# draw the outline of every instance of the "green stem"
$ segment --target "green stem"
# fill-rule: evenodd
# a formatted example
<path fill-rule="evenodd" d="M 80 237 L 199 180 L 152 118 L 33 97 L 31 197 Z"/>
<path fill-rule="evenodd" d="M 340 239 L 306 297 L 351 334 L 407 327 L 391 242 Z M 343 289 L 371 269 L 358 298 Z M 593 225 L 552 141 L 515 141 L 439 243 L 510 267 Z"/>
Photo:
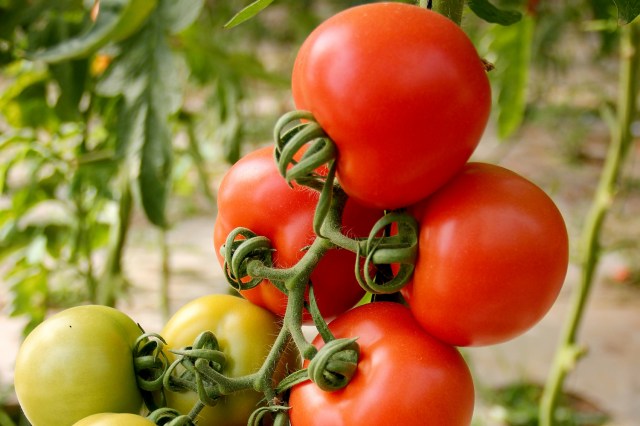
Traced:
<path fill-rule="evenodd" d="M 86 279 L 89 301 L 95 304 L 97 297 L 97 286 L 93 264 L 93 251 L 91 241 L 91 226 L 92 222 L 88 219 L 90 211 L 85 206 L 86 184 L 80 172 L 80 164 L 76 164 L 75 176 L 73 178 L 77 180 L 72 195 L 78 224 L 77 233 L 73 247 L 72 262 L 78 262 L 77 256 L 82 255 L 86 261 Z M 90 123 L 94 104 L 93 89 L 93 84 L 89 76 L 85 84 L 88 88 L 87 92 L 89 99 L 88 108 L 82 113 L 82 119 L 85 124 L 82 134 L 82 139 L 77 157 L 81 158 L 88 154 L 88 148 L 91 130 Z"/>
<path fill-rule="evenodd" d="M 579 285 L 574 292 L 569 313 L 546 385 L 540 403 L 540 426 L 551 426 L 555 424 L 555 413 L 566 376 L 568 375 L 583 352 L 576 344 L 578 330 L 582 321 L 594 279 L 600 255 L 600 237 L 604 221 L 611 207 L 621 174 L 621 170 L 632 140 L 631 125 L 636 113 L 636 96 L 638 92 L 638 72 L 640 68 L 640 25 L 630 24 L 622 29 L 620 52 L 620 79 L 618 92 L 617 125 L 612 131 L 611 142 L 595 196 L 583 229 L 580 249 L 582 270 Z"/>
<path fill-rule="evenodd" d="M 450 19 L 458 25 L 460 25 L 462 21 L 463 9 L 465 4 L 465 0 L 432 0 L 432 10 L 445 16 Z M 425 2 L 421 0 L 420 5 L 422 6 Z"/>
<path fill-rule="evenodd" d="M 282 355 L 287 349 L 287 345 L 290 340 L 291 335 L 289 329 L 283 325 L 265 361 L 257 374 L 253 384 L 254 389 L 259 392 L 263 392 L 268 402 L 275 401 L 276 393 L 273 386 L 273 379 Z"/>
<path fill-rule="evenodd" d="M 161 263 L 162 266 L 161 271 L 160 296 L 160 305 L 161 313 L 165 322 L 170 318 L 170 301 L 169 292 L 171 271 L 170 266 L 170 250 L 167 238 L 167 232 L 165 228 L 160 228 L 161 250 L 161 254 L 162 258 Z"/>
<path fill-rule="evenodd" d="M 117 223 L 113 226 L 111 239 L 104 273 L 100 280 L 97 303 L 109 306 L 114 306 L 116 301 L 117 295 L 124 280 L 122 273 L 122 261 L 123 253 L 129 228 L 132 209 L 132 197 L 129 179 L 125 168 L 121 169 L 120 184 L 120 195 L 118 217 Z"/>

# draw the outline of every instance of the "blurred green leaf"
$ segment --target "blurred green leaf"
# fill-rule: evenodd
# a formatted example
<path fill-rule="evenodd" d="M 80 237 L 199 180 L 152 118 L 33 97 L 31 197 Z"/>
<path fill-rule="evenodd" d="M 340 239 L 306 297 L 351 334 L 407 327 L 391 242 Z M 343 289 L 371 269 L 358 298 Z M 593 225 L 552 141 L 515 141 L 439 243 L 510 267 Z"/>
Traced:
<path fill-rule="evenodd" d="M 502 139 L 508 138 L 518 129 L 522 122 L 526 110 L 527 92 L 530 68 L 532 43 L 535 24 L 533 17 L 525 16 L 519 23 L 509 26 L 495 26 L 490 29 L 491 42 L 490 49 L 496 56 L 495 69 L 490 74 L 492 78 L 494 87 L 497 91 L 497 116 L 498 136 Z"/>
<path fill-rule="evenodd" d="M 205 0 L 175 0 L 173 1 L 161 1 L 160 6 L 160 10 L 161 18 L 166 28 L 166 31 L 172 34 L 177 34 L 192 24 L 200 14 Z"/>
<path fill-rule="evenodd" d="M 67 121 L 78 120 L 81 118 L 79 104 L 85 91 L 85 86 L 77 82 L 86 80 L 89 67 L 89 62 L 85 59 L 80 59 L 54 64 L 50 67 L 51 74 L 59 88 L 59 95 L 55 104 L 55 110 L 62 121 Z"/>
<path fill-rule="evenodd" d="M 244 8 L 230 19 L 225 25 L 225 28 L 232 28 L 252 18 L 271 4 L 275 0 L 257 0 Z"/>
<path fill-rule="evenodd" d="M 30 265 L 26 260 L 26 256 L 23 255 L 16 263 L 13 269 L 6 276 L 10 285 L 13 297 L 10 314 L 12 316 L 25 316 L 30 320 L 23 331 L 24 335 L 28 334 L 35 326 L 44 320 L 47 308 L 48 280 L 48 271 L 42 265 L 34 266 Z"/>
<path fill-rule="evenodd" d="M 640 1 L 636 0 L 613 0 L 616 5 L 618 9 L 619 19 L 624 23 L 629 23 L 633 21 L 640 13 Z"/>
<path fill-rule="evenodd" d="M 128 37 L 139 29 L 156 6 L 157 0 L 101 0 L 98 16 L 89 29 L 76 37 L 64 41 L 42 52 L 36 52 L 29 55 L 31 59 L 44 61 L 50 63 L 56 63 L 71 59 L 86 57 L 110 42 L 117 42 Z"/>
<path fill-rule="evenodd" d="M 176 5 L 166 6 L 170 1 L 164 0 L 151 16 L 149 21 L 139 33 L 122 44 L 122 54 L 116 58 L 97 87 L 98 92 L 105 96 L 124 96 L 124 105 L 118 130 L 119 138 L 118 151 L 137 172 L 142 204 L 148 219 L 155 225 L 166 226 L 165 210 L 171 182 L 172 146 L 172 134 L 169 120 L 180 108 L 182 101 L 182 88 L 187 74 L 184 60 L 170 49 L 167 38 L 175 30 L 186 22 L 177 12 Z M 186 5 L 197 6 L 199 2 L 189 1 L 181 1 L 182 8 Z M 175 20 L 167 20 L 169 16 L 174 16 Z M 169 14 L 168 10 L 174 10 L 174 15 Z"/>
<path fill-rule="evenodd" d="M 518 11 L 499 9 L 487 0 L 468 0 L 468 6 L 477 16 L 490 23 L 496 23 L 500 25 L 506 26 L 514 24 L 522 19 L 522 14 Z"/>

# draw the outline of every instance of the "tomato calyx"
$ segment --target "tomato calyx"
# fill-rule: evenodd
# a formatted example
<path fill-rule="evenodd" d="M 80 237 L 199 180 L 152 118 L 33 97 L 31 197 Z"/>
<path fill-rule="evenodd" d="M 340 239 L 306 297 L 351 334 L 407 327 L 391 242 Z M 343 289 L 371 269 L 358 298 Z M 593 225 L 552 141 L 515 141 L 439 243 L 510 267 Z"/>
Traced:
<path fill-rule="evenodd" d="M 248 426 L 263 426 L 263 420 L 270 414 L 273 418 L 273 426 L 289 426 L 289 418 L 287 412 L 290 408 L 285 405 L 276 404 L 257 408 L 248 419 Z"/>
<path fill-rule="evenodd" d="M 356 371 L 360 352 L 358 344 L 356 342 L 357 338 L 343 338 L 329 341 L 323 346 L 309 364 L 308 369 L 309 378 L 321 389 L 325 391 L 335 391 L 343 388 L 347 386 Z"/>
<path fill-rule="evenodd" d="M 396 211 L 383 216 L 374 226 L 364 244 L 357 244 L 357 259 L 364 258 L 364 264 L 362 268 L 357 263 L 355 272 L 359 283 L 367 291 L 374 294 L 389 294 L 398 292 L 406 285 L 411 278 L 413 273 L 415 260 L 418 252 L 418 243 L 419 225 L 413 217 L 404 212 Z M 381 273 L 371 274 L 371 264 L 377 265 L 380 272 L 380 265 L 388 265 L 390 270 L 391 264 L 399 264 L 400 266 L 395 274 L 386 275 Z M 382 237 L 376 237 L 379 233 L 389 229 L 394 225 L 398 232 L 394 235 L 386 235 Z"/>
<path fill-rule="evenodd" d="M 163 337 L 156 333 L 143 333 L 136 341 L 133 350 L 134 369 L 136 376 L 137 385 L 141 392 L 145 403 L 151 409 L 155 409 L 157 405 L 153 397 L 154 393 L 162 389 L 164 376 L 169 366 L 169 361 L 163 349 L 166 343 Z"/>
<path fill-rule="evenodd" d="M 171 364 L 164 377 L 164 387 L 172 391 L 177 392 L 188 390 L 196 392 L 201 403 L 212 406 L 216 404 L 221 396 L 235 391 L 242 387 L 244 383 L 239 384 L 225 376 L 222 372 L 227 362 L 226 357 L 220 349 L 215 335 L 207 330 L 198 335 L 193 346 L 170 351 L 179 357 Z M 176 373 L 178 365 L 184 369 L 181 373 Z"/>
<path fill-rule="evenodd" d="M 335 181 L 337 166 L 335 159 L 337 155 L 337 149 L 334 143 L 329 137 L 310 112 L 302 110 L 294 110 L 283 115 L 276 123 L 274 127 L 274 138 L 275 144 L 274 155 L 278 170 L 291 187 L 293 182 L 318 190 L 320 194 L 313 218 L 313 228 L 316 235 L 323 237 L 322 225 L 333 203 L 333 195 L 335 191 L 341 191 Z M 318 172 L 319 168 L 326 165 L 329 171 L 325 174 Z M 298 154 L 303 151 L 302 156 Z"/>
<path fill-rule="evenodd" d="M 223 266 L 224 275 L 228 283 L 237 290 L 248 290 L 258 285 L 263 279 L 255 276 L 246 281 L 242 280 L 250 276 L 247 271 L 249 262 L 255 260 L 268 267 L 272 266 L 271 251 L 271 242 L 265 237 L 257 235 L 247 228 L 236 228 L 227 237 L 225 244 L 221 249 L 225 262 Z"/>
<path fill-rule="evenodd" d="M 290 186 L 294 180 L 300 184 L 317 188 L 325 182 L 325 177 L 317 172 L 318 168 L 334 160 L 337 154 L 336 146 L 313 116 L 311 112 L 302 110 L 295 110 L 284 114 L 276 123 L 273 134 L 275 144 L 274 157 L 279 171 Z M 308 148 L 302 155 L 297 161 L 295 157 L 302 148 L 309 144 Z"/>

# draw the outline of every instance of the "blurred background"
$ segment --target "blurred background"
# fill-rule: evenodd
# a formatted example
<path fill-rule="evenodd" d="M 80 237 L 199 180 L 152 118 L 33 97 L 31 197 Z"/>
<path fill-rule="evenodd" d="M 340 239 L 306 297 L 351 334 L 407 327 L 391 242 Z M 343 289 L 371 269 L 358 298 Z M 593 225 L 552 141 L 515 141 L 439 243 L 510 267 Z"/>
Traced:
<path fill-rule="evenodd" d="M 250 1 L 170 0 L 128 2 L 128 17 L 110 1 L 78 0 L 0 0 L 0 343 L 0 426 L 23 424 L 12 390 L 12 367 L 21 338 L 53 311 L 86 302 L 116 306 L 129 314 L 148 331 L 159 331 L 170 314 L 189 300 L 204 294 L 229 291 L 213 252 L 212 231 L 215 218 L 217 183 L 227 167 L 245 153 L 269 142 L 276 118 L 294 108 L 289 88 L 291 67 L 300 43 L 319 22 L 338 11 L 364 1 L 330 0 L 278 0 L 252 19 L 229 30 L 223 25 Z M 477 425 L 537 425 L 537 399 L 550 367 L 571 296 L 581 274 L 578 246 L 615 129 L 613 118 L 620 93 L 621 32 L 615 3 L 609 0 L 507 0 L 493 2 L 524 15 L 518 23 L 508 26 L 486 23 L 466 9 L 462 25 L 484 58 L 496 66 L 490 74 L 494 91 L 494 106 L 490 124 L 474 158 L 504 165 L 540 185 L 556 202 L 567 220 L 572 244 L 572 266 L 558 303 L 544 320 L 527 334 L 507 344 L 466 350 L 478 389 Z M 562 425 L 640 425 L 640 191 L 639 146 L 640 122 L 633 121 L 631 144 L 623 159 L 613 199 L 601 230 L 600 256 L 592 295 L 581 328 L 581 344 L 589 349 L 567 381 Z"/>

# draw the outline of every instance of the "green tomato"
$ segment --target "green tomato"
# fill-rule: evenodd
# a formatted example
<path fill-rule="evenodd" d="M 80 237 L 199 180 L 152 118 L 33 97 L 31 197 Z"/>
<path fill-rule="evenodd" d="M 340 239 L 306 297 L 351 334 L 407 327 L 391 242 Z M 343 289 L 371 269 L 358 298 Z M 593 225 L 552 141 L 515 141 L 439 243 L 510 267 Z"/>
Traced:
<path fill-rule="evenodd" d="M 139 415 L 127 413 L 101 413 L 92 415 L 91 415 L 75 423 L 73 426 L 152 426 L 156 424 L 148 419 Z"/>
<path fill-rule="evenodd" d="M 25 339 L 18 352 L 15 368 L 15 390 L 20 404 L 26 416 L 33 426 L 70 426 L 79 420 L 96 413 L 115 412 L 139 413 L 142 405 L 142 398 L 137 386 L 133 364 L 132 349 L 137 338 L 142 332 L 135 322 L 125 314 L 113 308 L 95 305 L 72 307 L 51 317 L 34 329 Z"/>
<path fill-rule="evenodd" d="M 168 350 L 191 346 L 198 335 L 205 331 L 210 331 L 216 336 L 221 350 L 226 356 L 226 362 L 222 373 L 229 377 L 237 377 L 255 373 L 263 364 L 280 330 L 279 318 L 268 311 L 240 297 L 218 294 L 201 297 L 186 304 L 175 313 L 165 326 L 161 334 L 167 343 L 167 354 L 172 358 Z M 248 418 L 257 407 L 264 395 L 252 390 L 245 390 L 221 397 L 215 406 L 206 406 L 196 419 L 198 426 L 246 426 Z M 198 400 L 197 394 L 193 392 L 174 392 L 166 391 L 167 405 L 186 415 Z M 298 356 L 292 351 L 287 351 L 280 364 L 280 371 L 276 373 L 280 378 L 286 368 L 299 368 Z"/>

